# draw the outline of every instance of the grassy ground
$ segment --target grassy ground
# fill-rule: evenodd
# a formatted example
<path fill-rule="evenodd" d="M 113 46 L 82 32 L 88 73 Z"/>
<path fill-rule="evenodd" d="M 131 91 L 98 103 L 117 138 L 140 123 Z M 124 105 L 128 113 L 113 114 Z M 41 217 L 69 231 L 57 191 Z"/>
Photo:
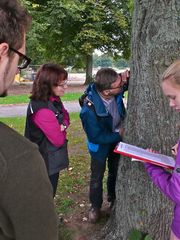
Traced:
<path fill-rule="evenodd" d="M 0 104 L 13 104 L 28 103 L 29 101 L 29 95 L 27 94 L 23 94 L 21 95 L 14 95 L 8 96 L 5 98 L 0 98 Z M 82 92 L 78 93 L 79 92 L 71 93 L 67 92 L 69 93 L 65 93 L 65 95 L 61 98 L 63 102 L 64 101 L 74 101 L 79 99 L 79 98 L 82 94 Z"/>

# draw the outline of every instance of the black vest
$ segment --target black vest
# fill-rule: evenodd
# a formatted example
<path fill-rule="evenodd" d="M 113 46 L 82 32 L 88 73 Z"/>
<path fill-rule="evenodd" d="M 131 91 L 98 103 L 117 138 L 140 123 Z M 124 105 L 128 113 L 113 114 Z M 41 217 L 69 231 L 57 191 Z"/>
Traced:
<path fill-rule="evenodd" d="M 27 113 L 25 131 L 25 137 L 26 137 L 31 141 L 37 144 L 39 148 L 39 150 L 45 162 L 49 176 L 58 172 L 63 169 L 68 167 L 69 163 L 67 148 L 67 141 L 60 147 L 59 148 L 55 146 L 50 142 L 42 131 L 33 123 L 32 119 L 32 115 L 41 109 L 46 108 L 54 112 L 55 115 L 59 124 L 62 124 L 64 118 L 62 110 L 62 102 L 55 102 L 47 101 L 49 102 L 31 100 L 28 106 Z"/>

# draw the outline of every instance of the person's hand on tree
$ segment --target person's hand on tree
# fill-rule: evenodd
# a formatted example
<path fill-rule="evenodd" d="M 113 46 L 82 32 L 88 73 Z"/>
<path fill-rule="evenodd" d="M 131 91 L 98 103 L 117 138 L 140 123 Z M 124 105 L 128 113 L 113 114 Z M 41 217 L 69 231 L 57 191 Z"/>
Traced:
<path fill-rule="evenodd" d="M 177 156 L 178 148 L 178 143 L 174 145 L 171 149 L 172 154 L 175 156 Z"/>
<path fill-rule="evenodd" d="M 129 80 L 130 73 L 129 75 L 129 70 L 127 70 L 125 71 L 120 74 L 121 76 L 121 78 L 124 84 L 127 83 L 128 78 Z"/>
<path fill-rule="evenodd" d="M 147 148 L 146 150 L 152 153 L 156 153 L 159 154 L 159 152 L 151 148 Z"/>
<path fill-rule="evenodd" d="M 125 130 L 124 128 L 120 128 L 119 131 L 120 136 L 122 136 L 123 138 Z"/>

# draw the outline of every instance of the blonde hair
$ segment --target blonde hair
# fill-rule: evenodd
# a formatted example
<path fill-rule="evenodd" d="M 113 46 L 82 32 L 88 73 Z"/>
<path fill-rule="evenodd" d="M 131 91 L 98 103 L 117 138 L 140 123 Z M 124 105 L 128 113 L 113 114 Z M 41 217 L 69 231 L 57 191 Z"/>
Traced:
<path fill-rule="evenodd" d="M 180 59 L 177 60 L 169 66 L 165 72 L 163 73 L 162 78 L 161 77 L 162 82 L 167 80 L 177 85 L 180 85 Z"/>

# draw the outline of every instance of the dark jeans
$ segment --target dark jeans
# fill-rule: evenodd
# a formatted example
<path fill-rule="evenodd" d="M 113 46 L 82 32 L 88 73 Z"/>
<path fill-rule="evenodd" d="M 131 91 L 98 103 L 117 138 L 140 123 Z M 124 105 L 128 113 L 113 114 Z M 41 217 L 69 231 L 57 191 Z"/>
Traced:
<path fill-rule="evenodd" d="M 49 176 L 50 181 L 53 188 L 53 197 L 55 197 L 58 183 L 59 176 L 59 172 L 57 173 L 56 173 L 52 175 Z"/>
<path fill-rule="evenodd" d="M 102 162 L 99 161 L 91 158 L 91 169 L 90 188 L 89 197 L 93 208 L 101 208 L 103 200 L 103 180 L 104 174 L 106 167 L 106 161 Z M 113 152 L 114 146 L 111 151 L 109 153 L 107 158 L 108 164 L 108 169 L 107 188 L 107 199 L 110 203 L 114 201 L 116 197 L 115 190 L 116 180 L 118 168 L 119 158 L 120 158 L 119 154 Z"/>

